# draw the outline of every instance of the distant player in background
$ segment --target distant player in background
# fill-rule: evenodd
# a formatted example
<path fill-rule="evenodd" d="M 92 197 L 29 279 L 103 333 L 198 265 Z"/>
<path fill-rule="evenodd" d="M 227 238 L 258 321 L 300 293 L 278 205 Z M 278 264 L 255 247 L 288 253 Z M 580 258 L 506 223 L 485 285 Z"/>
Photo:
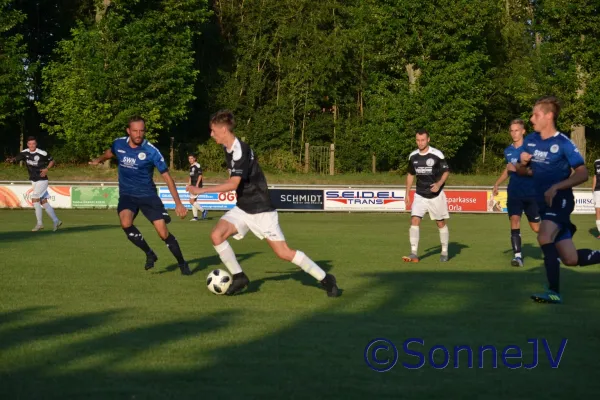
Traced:
<path fill-rule="evenodd" d="M 57 230 L 63 224 L 57 217 L 53 208 L 48 202 L 49 195 L 48 190 L 48 170 L 55 165 L 53 158 L 45 151 L 37 148 L 37 139 L 32 136 L 27 138 L 27 149 L 24 150 L 15 157 L 6 159 L 10 162 L 17 162 L 25 160 L 33 190 L 31 197 L 35 212 L 37 222 L 32 231 L 38 231 L 43 229 L 43 216 L 42 207 L 53 221 L 53 231 Z"/>
<path fill-rule="evenodd" d="M 596 225 L 598 232 L 597 238 L 600 239 L 600 180 L 597 178 L 600 177 L 600 159 L 596 159 L 594 163 L 594 167 L 595 173 L 593 177 L 593 195 L 594 203 L 596 218 Z"/>
<path fill-rule="evenodd" d="M 204 187 L 203 186 L 203 182 L 202 169 L 195 155 L 191 154 L 187 157 L 190 164 L 188 183 L 187 187 L 188 186 L 192 186 L 200 188 Z M 200 211 L 202 216 L 200 217 L 205 220 L 207 216 L 207 210 L 204 210 L 196 201 L 198 196 L 190 193 L 190 197 L 189 201 L 192 206 L 193 218 L 189 221 L 198 221 L 198 211 Z"/>
<path fill-rule="evenodd" d="M 577 250 L 572 239 L 577 229 L 570 219 L 571 214 L 574 210 L 575 202 L 572 188 L 588 180 L 588 172 L 581 154 L 573 142 L 565 135 L 557 131 L 556 123 L 560 110 L 560 105 L 556 97 L 545 97 L 535 103 L 532 114 L 531 122 L 535 131 L 525 137 L 521 159 L 517 167 L 520 174 L 532 176 L 536 187 L 536 195 L 539 202 L 542 220 L 538 235 L 538 241 L 543 252 L 548 286 L 545 292 L 531 295 L 531 299 L 537 302 L 548 303 L 562 303 L 562 296 L 560 292 L 560 261 L 569 266 L 585 266 L 600 263 L 600 252 L 587 249 Z"/>
<path fill-rule="evenodd" d="M 498 196 L 498 186 L 510 176 L 507 192 L 507 206 L 511 229 L 511 243 L 513 251 L 513 258 L 511 262 L 511 266 L 521 267 L 524 265 L 521 247 L 521 240 L 520 225 L 521 217 L 524 212 L 529 222 L 530 227 L 534 232 L 538 232 L 541 219 L 537 201 L 535 197 L 535 188 L 531 177 L 523 176 L 517 174 L 515 165 L 520 161 L 520 155 L 524 150 L 523 143 L 525 131 L 525 122 L 519 119 L 514 119 L 510 125 L 510 132 L 513 143 L 504 150 L 504 155 L 507 163 L 506 167 L 501 175 L 497 180 L 493 188 L 493 196 Z"/>
<path fill-rule="evenodd" d="M 250 282 L 237 260 L 236 256 L 227 239 L 232 236 L 239 241 L 250 231 L 260 239 L 265 239 L 276 255 L 283 260 L 291 262 L 320 282 L 329 297 L 338 297 L 338 289 L 335 277 L 327 273 L 301 251 L 289 248 L 278 221 L 278 213 L 271 203 L 266 179 L 252 149 L 244 142 L 238 139 L 233 133 L 235 122 L 233 114 L 227 110 L 222 110 L 213 115 L 210 120 L 211 136 L 216 143 L 224 147 L 225 159 L 230 172 L 230 178 L 224 183 L 210 188 L 211 192 L 228 192 L 236 189 L 237 197 L 237 205 L 223 215 L 211 232 L 212 243 L 222 262 L 232 274 L 233 280 L 226 294 L 233 295 L 244 289 Z M 186 187 L 190 193 L 199 194 L 205 193 L 209 189 L 202 189 L 192 186 Z"/>
<path fill-rule="evenodd" d="M 160 237 L 177 260 L 182 275 L 192 275 L 189 267 L 183 256 L 176 238 L 169 232 L 167 225 L 171 220 L 157 192 L 153 177 L 154 168 L 157 168 L 167 185 L 176 205 L 176 214 L 183 219 L 188 212 L 178 196 L 175 184 L 169 173 L 168 168 L 160 151 L 154 146 L 144 139 L 145 131 L 145 120 L 137 115 L 130 119 L 127 129 L 128 136 L 119 138 L 114 141 L 110 149 L 106 150 L 104 154 L 90 162 L 91 165 L 96 165 L 115 156 L 119 163 L 119 201 L 117 210 L 122 228 L 128 239 L 145 253 L 146 257 L 145 270 L 152 269 L 158 258 L 148 245 L 141 233 L 133 223 L 140 210 L 151 223 Z"/>
<path fill-rule="evenodd" d="M 425 130 L 421 130 L 416 133 L 416 142 L 418 149 L 412 152 L 409 156 L 408 172 L 406 182 L 406 193 L 405 200 L 407 209 L 412 205 L 411 218 L 411 225 L 409 232 L 411 251 L 410 255 L 402 257 L 405 262 L 419 262 L 418 251 L 418 246 L 420 235 L 420 223 L 425 214 L 429 213 L 431 220 L 435 220 L 439 230 L 441 249 L 440 262 L 448 261 L 449 230 L 445 220 L 450 218 L 445 192 L 442 190 L 449 175 L 449 167 L 443 153 L 429 145 L 430 139 L 429 133 Z M 416 192 L 411 205 L 409 193 L 416 175 Z"/>

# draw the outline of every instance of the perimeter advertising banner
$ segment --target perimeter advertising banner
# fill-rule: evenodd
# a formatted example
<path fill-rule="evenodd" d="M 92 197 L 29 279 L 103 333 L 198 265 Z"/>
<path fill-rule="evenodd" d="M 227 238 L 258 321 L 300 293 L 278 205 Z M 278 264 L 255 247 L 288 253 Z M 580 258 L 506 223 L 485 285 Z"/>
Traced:
<path fill-rule="evenodd" d="M 575 203 L 574 214 L 595 214 L 595 206 L 593 196 L 593 191 L 587 192 L 574 192 L 575 198 Z"/>
<path fill-rule="evenodd" d="M 277 210 L 324 210 L 324 190 L 307 190 L 285 189 L 270 189 L 269 192 L 272 204 Z"/>
<path fill-rule="evenodd" d="M 33 204 L 31 200 L 31 195 L 33 190 L 31 185 L 6 185 L 0 187 L 0 208 L 33 208 Z M 49 197 L 48 202 L 55 208 L 71 208 L 71 186 L 49 186 L 48 189 Z"/>
<path fill-rule="evenodd" d="M 336 189 L 328 190 L 324 190 L 324 211 L 405 211 L 405 189 L 388 189 L 384 188 L 364 189 L 346 189 L 342 190 Z"/>
<path fill-rule="evenodd" d="M 116 208 L 118 205 L 119 192 L 118 187 L 112 186 L 73 186 L 71 192 L 72 208 Z"/>
<path fill-rule="evenodd" d="M 198 196 L 198 202 L 205 210 L 228 210 L 234 207 L 236 203 L 236 195 L 235 191 L 224 193 L 206 193 Z M 162 186 L 158 188 L 158 194 L 166 209 L 175 209 L 175 204 L 169 189 Z M 177 187 L 178 194 L 183 204 L 189 209 L 191 209 L 191 205 L 189 202 L 190 195 L 185 189 L 185 187 Z"/>

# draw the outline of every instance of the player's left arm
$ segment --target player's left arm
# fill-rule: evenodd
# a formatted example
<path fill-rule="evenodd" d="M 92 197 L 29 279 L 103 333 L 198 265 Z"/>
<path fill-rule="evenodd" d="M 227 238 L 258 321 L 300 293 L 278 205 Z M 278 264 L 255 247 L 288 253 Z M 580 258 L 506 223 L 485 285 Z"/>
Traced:
<path fill-rule="evenodd" d="M 187 212 L 187 208 L 183 205 L 179 196 L 177 190 L 175 183 L 169 172 L 168 166 L 166 164 L 164 158 L 160 152 L 156 149 L 151 153 L 151 159 L 154 165 L 158 170 L 166 184 L 173 199 L 175 203 L 175 210 L 177 215 L 182 218 L 186 217 Z"/>
<path fill-rule="evenodd" d="M 189 186 L 186 188 L 188 192 L 198 195 L 209 192 L 217 193 L 228 192 L 233 191 L 237 189 L 241 181 L 241 176 L 230 176 L 230 178 L 225 182 L 221 184 L 207 188 L 201 188 L 194 186 Z"/>
<path fill-rule="evenodd" d="M 54 159 L 50 156 L 48 156 L 49 163 L 48 164 L 46 168 L 40 170 L 40 175 L 41 177 L 45 177 L 47 174 L 49 169 L 53 167 L 55 164 L 55 163 Z"/>
<path fill-rule="evenodd" d="M 198 176 L 197 180 L 196 187 L 200 188 L 200 185 L 202 182 L 203 177 L 202 170 L 200 167 L 198 170 Z"/>
<path fill-rule="evenodd" d="M 544 193 L 547 205 L 551 205 L 556 192 L 559 190 L 569 189 L 579 185 L 587 181 L 589 177 L 588 171 L 583 158 L 575 145 L 569 140 L 562 150 L 569 163 L 570 166 L 573 172 L 568 178 L 554 185 Z"/>
<path fill-rule="evenodd" d="M 444 171 L 441 176 L 439 180 L 435 183 L 431 185 L 431 190 L 435 193 L 439 191 L 440 189 L 445 183 L 450 173 L 448 164 L 445 158 L 441 158 L 443 159 L 440 159 L 440 167 L 439 167 L 441 171 Z"/>

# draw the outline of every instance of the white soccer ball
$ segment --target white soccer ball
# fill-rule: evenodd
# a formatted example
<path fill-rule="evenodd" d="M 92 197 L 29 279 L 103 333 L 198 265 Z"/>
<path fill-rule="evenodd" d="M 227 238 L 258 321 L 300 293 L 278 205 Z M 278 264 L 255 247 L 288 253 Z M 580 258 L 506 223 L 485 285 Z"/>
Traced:
<path fill-rule="evenodd" d="M 225 294 L 232 282 L 232 278 L 230 274 L 226 271 L 221 269 L 215 269 L 208 274 L 207 279 L 207 288 L 214 294 L 220 295 Z"/>

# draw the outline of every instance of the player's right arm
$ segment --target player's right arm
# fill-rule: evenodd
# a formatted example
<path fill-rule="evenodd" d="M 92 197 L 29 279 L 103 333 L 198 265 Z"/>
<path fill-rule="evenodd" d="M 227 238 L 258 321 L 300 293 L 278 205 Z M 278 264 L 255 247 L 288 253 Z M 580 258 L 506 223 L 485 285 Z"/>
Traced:
<path fill-rule="evenodd" d="M 97 158 L 96 158 L 89 162 L 90 165 L 97 165 L 101 163 L 114 157 L 114 155 L 111 149 L 107 149 L 103 155 Z"/>
<path fill-rule="evenodd" d="M 20 162 L 21 161 L 25 159 L 25 155 L 24 152 L 20 152 L 17 156 L 13 157 L 10 157 L 6 158 L 6 161 L 10 163 Z"/>
<path fill-rule="evenodd" d="M 410 208 L 411 204 L 410 192 L 416 173 L 413 163 L 411 158 L 409 157 L 408 173 L 407 174 L 406 180 L 405 201 L 405 205 L 406 209 Z"/>
<path fill-rule="evenodd" d="M 497 196 L 498 194 L 498 189 L 499 185 L 505 181 L 508 177 L 508 165 L 507 165 L 500 176 L 495 183 L 493 187 L 493 196 Z"/>

